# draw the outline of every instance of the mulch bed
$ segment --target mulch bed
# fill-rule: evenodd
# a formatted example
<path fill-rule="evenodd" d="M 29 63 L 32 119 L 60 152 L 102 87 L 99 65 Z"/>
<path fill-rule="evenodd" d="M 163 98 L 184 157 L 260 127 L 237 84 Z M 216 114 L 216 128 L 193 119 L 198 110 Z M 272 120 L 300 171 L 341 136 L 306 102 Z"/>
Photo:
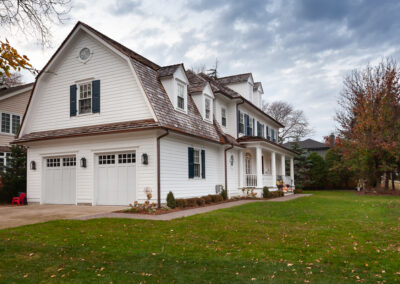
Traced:
<path fill-rule="evenodd" d="M 137 214 L 156 215 L 161 215 L 179 211 L 181 211 L 198 208 L 211 206 L 226 203 L 244 200 L 264 200 L 273 199 L 271 198 L 255 198 L 247 197 L 249 198 L 242 197 L 242 198 L 223 200 L 225 201 L 210 203 L 211 204 L 206 204 L 202 206 L 179 208 L 177 207 L 173 209 L 157 208 L 155 212 L 150 212 L 145 210 L 141 211 L 127 211 L 130 209 L 124 210 L 116 211 L 116 213 Z"/>

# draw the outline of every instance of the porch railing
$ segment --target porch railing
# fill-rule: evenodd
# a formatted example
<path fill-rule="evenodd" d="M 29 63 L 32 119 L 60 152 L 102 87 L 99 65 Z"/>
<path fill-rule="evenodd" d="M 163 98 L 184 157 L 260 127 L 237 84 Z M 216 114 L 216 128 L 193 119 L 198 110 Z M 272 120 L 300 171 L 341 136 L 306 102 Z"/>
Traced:
<path fill-rule="evenodd" d="M 245 174 L 244 180 L 245 182 L 245 186 L 248 187 L 256 187 L 257 185 L 257 175 L 253 174 Z"/>
<path fill-rule="evenodd" d="M 273 184 L 273 178 L 271 174 L 263 174 L 263 185 L 265 186 L 272 187 L 277 186 Z"/>
<path fill-rule="evenodd" d="M 287 184 L 291 185 L 291 177 L 289 176 L 284 176 L 284 180 L 283 178 L 285 185 Z"/>

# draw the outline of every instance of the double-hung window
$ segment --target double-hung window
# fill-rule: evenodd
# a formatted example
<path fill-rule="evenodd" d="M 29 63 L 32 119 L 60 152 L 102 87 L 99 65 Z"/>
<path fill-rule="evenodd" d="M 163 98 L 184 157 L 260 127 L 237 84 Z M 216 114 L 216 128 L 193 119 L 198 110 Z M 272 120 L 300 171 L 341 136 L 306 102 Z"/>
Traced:
<path fill-rule="evenodd" d="M 79 86 L 79 114 L 91 113 L 92 111 L 92 83 L 91 82 L 89 83 L 80 84 Z"/>
<path fill-rule="evenodd" d="M 211 103 L 210 99 L 206 98 L 205 101 L 205 119 L 210 120 L 211 120 Z"/>
<path fill-rule="evenodd" d="M 226 127 L 226 110 L 225 108 L 221 108 L 221 122 L 222 126 Z"/>
<path fill-rule="evenodd" d="M 5 169 L 8 164 L 9 158 L 10 160 L 11 153 L 9 152 L 0 152 L 0 171 L 5 171 Z"/>
<path fill-rule="evenodd" d="M 1 132 L 3 133 L 16 134 L 18 131 L 20 124 L 20 117 L 21 116 L 7 113 L 1 113 Z"/>
<path fill-rule="evenodd" d="M 177 107 L 182 110 L 185 110 L 185 95 L 184 97 L 185 86 L 183 84 L 179 83 L 177 85 Z"/>
<path fill-rule="evenodd" d="M 254 118 L 249 118 L 249 136 L 253 136 L 254 135 L 253 130 L 253 124 Z"/>
<path fill-rule="evenodd" d="M 201 163 L 200 154 L 200 150 L 194 149 L 193 155 L 194 169 L 194 177 L 201 177 Z"/>
<path fill-rule="evenodd" d="M 244 133 L 244 113 L 240 113 L 240 117 L 239 120 L 240 118 L 239 125 L 239 133 Z"/>

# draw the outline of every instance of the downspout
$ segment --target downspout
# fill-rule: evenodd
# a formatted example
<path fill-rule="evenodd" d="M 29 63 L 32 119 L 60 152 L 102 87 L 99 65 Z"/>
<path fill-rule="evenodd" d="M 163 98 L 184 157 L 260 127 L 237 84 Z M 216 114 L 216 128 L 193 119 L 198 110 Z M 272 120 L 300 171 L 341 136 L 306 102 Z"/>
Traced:
<path fill-rule="evenodd" d="M 227 191 L 228 194 L 227 178 L 227 151 L 233 149 L 231 148 L 235 148 L 234 147 L 232 143 L 231 146 L 225 149 L 224 152 L 224 158 L 225 174 L 225 188 Z"/>
<path fill-rule="evenodd" d="M 158 208 L 161 208 L 161 190 L 160 173 L 160 139 L 168 135 L 170 130 L 166 129 L 166 133 L 163 134 L 157 137 L 157 198 Z"/>
<path fill-rule="evenodd" d="M 236 112 L 237 120 L 236 124 L 237 130 L 237 138 L 239 138 L 239 129 L 238 125 L 240 120 L 240 117 L 238 117 L 238 106 L 242 104 L 245 104 L 243 103 L 245 102 L 243 98 L 242 101 L 236 104 Z"/>

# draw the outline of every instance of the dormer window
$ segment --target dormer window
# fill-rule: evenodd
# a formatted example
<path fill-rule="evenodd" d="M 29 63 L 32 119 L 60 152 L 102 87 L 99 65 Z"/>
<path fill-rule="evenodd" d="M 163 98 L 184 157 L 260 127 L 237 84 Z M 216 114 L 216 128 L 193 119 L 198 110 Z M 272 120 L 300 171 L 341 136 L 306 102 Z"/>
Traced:
<path fill-rule="evenodd" d="M 226 110 L 225 108 L 221 108 L 221 123 L 223 127 L 226 127 Z"/>
<path fill-rule="evenodd" d="M 178 83 L 177 86 L 177 108 L 182 109 L 180 110 L 185 110 L 185 88 L 184 84 L 180 83 Z"/>
<path fill-rule="evenodd" d="M 210 99 L 206 98 L 205 101 L 205 119 L 210 120 L 211 110 L 211 103 Z"/>

